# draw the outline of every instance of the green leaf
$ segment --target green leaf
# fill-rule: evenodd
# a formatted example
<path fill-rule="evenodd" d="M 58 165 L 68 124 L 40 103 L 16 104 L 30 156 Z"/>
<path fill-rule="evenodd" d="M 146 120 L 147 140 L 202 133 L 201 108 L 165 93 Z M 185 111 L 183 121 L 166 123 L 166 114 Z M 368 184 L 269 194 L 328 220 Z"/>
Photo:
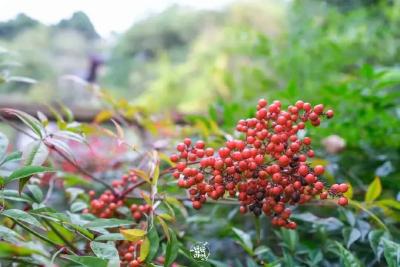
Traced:
<path fill-rule="evenodd" d="M 27 187 L 31 193 L 32 193 L 33 197 L 37 203 L 40 203 L 43 199 L 43 194 L 40 188 L 38 187 L 40 186 L 34 185 L 28 185 Z"/>
<path fill-rule="evenodd" d="M 71 230 L 57 222 L 49 221 L 51 220 L 46 220 L 45 222 L 49 228 L 49 230 L 47 233 L 47 237 L 53 241 L 58 244 L 65 244 L 65 243 L 64 239 L 68 241 L 71 242 L 74 238 L 75 234 Z M 63 236 L 63 240 L 59 235 Z"/>
<path fill-rule="evenodd" d="M 125 240 L 124 236 L 122 234 L 118 233 L 109 233 L 111 234 L 106 234 L 99 236 L 95 238 L 95 241 L 110 241 Z"/>
<path fill-rule="evenodd" d="M 6 179 L 6 183 L 8 183 L 12 181 L 17 180 L 24 178 L 30 177 L 35 174 L 46 172 L 54 172 L 54 170 L 50 168 L 41 166 L 25 166 L 15 171 L 9 176 Z"/>
<path fill-rule="evenodd" d="M 119 259 L 119 255 L 117 250 L 113 242 L 104 243 L 92 241 L 91 243 L 90 241 L 90 246 L 92 250 L 96 256 L 102 259 L 109 259 L 107 260 L 115 259 Z"/>
<path fill-rule="evenodd" d="M 146 235 L 146 231 L 145 231 L 141 229 L 121 229 L 120 232 L 125 238 L 127 240 L 131 241 L 136 242 L 142 239 Z"/>
<path fill-rule="evenodd" d="M 345 227 L 347 228 L 343 228 L 343 234 L 345 238 L 346 241 L 347 239 L 347 245 L 346 243 L 347 248 L 348 248 L 361 237 L 361 233 L 357 228 Z"/>
<path fill-rule="evenodd" d="M 281 233 L 282 239 L 284 242 L 284 244 L 289 250 L 290 251 L 294 253 L 296 250 L 296 249 L 299 239 L 297 232 L 287 229 L 281 229 Z"/>
<path fill-rule="evenodd" d="M 246 251 L 250 253 L 253 249 L 253 246 L 250 235 L 239 229 L 234 227 L 232 227 L 233 232 L 235 233 L 240 242 L 240 243 Z"/>
<path fill-rule="evenodd" d="M 149 253 L 150 249 L 150 242 L 148 238 L 149 237 L 145 237 L 141 245 L 140 246 L 140 253 L 139 259 L 142 261 L 144 261 L 147 257 Z"/>
<path fill-rule="evenodd" d="M 85 144 L 86 142 L 85 138 L 81 135 L 70 131 L 61 130 L 53 133 L 54 136 L 62 138 L 68 140 L 72 140 L 79 143 Z"/>
<path fill-rule="evenodd" d="M 184 207 L 183 203 L 176 198 L 174 197 L 166 196 L 164 200 L 164 202 L 166 202 L 168 203 L 179 210 L 180 212 L 185 218 L 188 217 L 188 213 L 185 206 Z"/>
<path fill-rule="evenodd" d="M 73 123 L 74 117 L 72 110 L 68 108 L 68 107 L 61 103 L 60 104 L 61 109 L 66 116 L 67 122 L 71 123 L 72 121 Z"/>
<path fill-rule="evenodd" d="M 72 202 L 76 200 L 78 196 L 85 193 L 85 192 L 82 188 L 72 187 L 71 187 L 66 189 L 66 192 L 68 196 L 69 202 Z"/>
<path fill-rule="evenodd" d="M 176 258 L 178 254 L 179 248 L 179 244 L 177 240 L 176 235 L 174 232 L 175 231 L 170 230 L 170 239 L 168 243 L 167 243 L 165 259 L 164 265 L 165 267 L 169 266 L 173 263 Z"/>
<path fill-rule="evenodd" d="M 26 146 L 22 152 L 22 159 L 24 163 L 25 166 L 32 165 L 36 166 L 40 166 L 44 163 L 47 158 L 49 154 L 49 151 L 46 145 L 40 140 L 34 140 Z"/>
<path fill-rule="evenodd" d="M 386 234 L 387 233 L 383 230 L 380 229 L 376 230 L 372 230 L 368 235 L 368 239 L 371 247 L 378 260 L 379 260 L 383 252 L 383 247 L 382 236 L 383 238 Z"/>
<path fill-rule="evenodd" d="M 73 229 L 77 231 L 82 235 L 88 238 L 89 239 L 93 239 L 94 237 L 94 235 L 86 229 L 78 225 L 71 223 L 64 223 L 66 224 L 73 228 Z"/>
<path fill-rule="evenodd" d="M 81 265 L 81 266 L 92 267 L 94 266 L 99 267 L 107 267 L 107 265 L 108 261 L 97 257 L 91 256 L 79 256 L 67 255 L 63 255 L 62 258 L 72 261 Z"/>
<path fill-rule="evenodd" d="M 38 255 L 44 254 L 40 252 L 40 251 L 25 247 L 19 246 L 4 242 L 0 242 L 0 255 L 1 257 L 14 256 L 29 256 L 33 254 L 40 254 Z"/>
<path fill-rule="evenodd" d="M 20 160 L 22 155 L 22 152 L 18 151 L 15 151 L 11 153 L 6 156 L 0 163 L 0 165 L 2 165 L 8 162 L 10 162 L 16 160 Z"/>
<path fill-rule="evenodd" d="M 43 164 L 46 160 L 48 155 L 49 155 L 49 150 L 45 144 L 40 140 L 34 140 L 26 146 L 22 152 L 22 162 L 23 160 L 25 166 L 32 165 L 39 166 Z"/>
<path fill-rule="evenodd" d="M 10 209 L 2 212 L 1 214 L 7 217 L 14 219 L 18 221 L 26 222 L 27 223 L 43 229 L 45 229 L 44 228 L 38 220 L 30 214 L 24 211 L 16 209 Z"/>
<path fill-rule="evenodd" d="M 400 210 L 400 202 L 395 200 L 396 199 L 384 199 L 380 200 L 376 202 L 377 204 L 385 206 L 391 208 Z"/>
<path fill-rule="evenodd" d="M 157 216 L 156 218 L 159 222 L 166 237 L 169 242 L 171 238 L 172 237 L 170 237 L 168 225 L 166 223 L 162 218 Z"/>
<path fill-rule="evenodd" d="M 43 136 L 44 129 L 39 120 L 38 120 L 32 116 L 22 111 L 17 110 L 8 108 L 4 108 L 6 109 L 1 109 L 1 111 L 11 114 L 17 117 L 35 133 L 41 138 L 42 140 Z"/>
<path fill-rule="evenodd" d="M 5 154 L 6 154 L 9 143 L 8 139 L 4 134 L 0 132 L 0 162 L 2 161 L 5 156 Z"/>
<path fill-rule="evenodd" d="M 77 185 L 84 186 L 90 186 L 91 184 L 89 181 L 82 176 L 80 176 L 76 174 L 67 173 L 63 173 L 62 176 L 58 177 L 59 178 L 64 180 L 64 183 L 65 187 L 72 187 Z"/>
<path fill-rule="evenodd" d="M 377 175 L 374 180 L 369 186 L 366 193 L 365 197 L 365 201 L 367 202 L 371 202 L 373 201 L 380 196 L 382 189 L 380 178 Z"/>
<path fill-rule="evenodd" d="M 4 240 L 11 243 L 17 243 L 23 240 L 23 237 L 16 232 L 9 228 L 0 225 L 0 239 Z"/>
<path fill-rule="evenodd" d="M 75 213 L 80 211 L 86 208 L 87 208 L 87 204 L 86 203 L 81 201 L 77 201 L 72 204 L 70 208 L 71 212 L 74 212 Z"/>
<path fill-rule="evenodd" d="M 11 190 L 5 189 L 7 190 L 0 190 L 0 198 L 3 198 L 9 200 L 23 202 L 32 203 L 33 201 L 33 199 L 31 197 L 24 193 L 19 194 L 19 192 L 15 190 Z"/>
<path fill-rule="evenodd" d="M 147 258 L 147 262 L 150 262 L 156 255 L 158 251 L 159 247 L 160 239 L 156 228 L 153 224 L 153 226 L 148 232 L 147 237 L 149 238 L 150 244 L 150 250 Z"/>
<path fill-rule="evenodd" d="M 182 244 L 179 249 L 178 253 L 183 256 L 189 261 L 190 261 L 190 265 L 187 266 L 200 267 L 212 267 L 210 266 L 219 267 L 228 267 L 228 265 L 227 264 L 223 264 L 220 262 L 215 261 L 210 259 L 207 260 L 207 262 L 203 261 L 199 261 L 193 258 L 190 251 L 186 249 Z M 210 264 L 211 262 L 212 264 L 212 265 Z"/>
<path fill-rule="evenodd" d="M 160 172 L 159 163 L 158 161 L 157 161 L 154 171 L 152 182 L 153 185 L 157 185 Z"/>
<path fill-rule="evenodd" d="M 387 239 L 383 239 L 384 252 L 384 256 L 389 267 L 396 267 L 400 266 L 400 244 L 394 242 Z"/>
<path fill-rule="evenodd" d="M 342 265 L 342 266 L 347 267 L 361 267 L 361 265 L 358 259 L 349 251 L 342 246 L 339 242 L 335 241 L 335 243 L 339 250 L 339 255 L 341 259 Z"/>
<path fill-rule="evenodd" d="M 162 214 L 158 214 L 157 216 L 162 218 L 163 219 L 167 221 L 173 221 L 176 219 L 174 218 L 170 215 L 166 213 L 160 213 Z"/>
<path fill-rule="evenodd" d="M 132 221 L 126 220 L 116 219 L 112 218 L 114 219 L 97 219 L 84 225 L 83 227 L 86 228 L 112 228 L 122 226 L 136 224 Z"/>

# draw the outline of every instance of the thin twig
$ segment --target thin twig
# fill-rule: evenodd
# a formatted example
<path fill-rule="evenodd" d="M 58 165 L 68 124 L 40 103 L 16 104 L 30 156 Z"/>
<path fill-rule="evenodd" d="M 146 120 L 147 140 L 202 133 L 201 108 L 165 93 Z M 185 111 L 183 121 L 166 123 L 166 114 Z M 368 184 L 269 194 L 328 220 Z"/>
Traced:
<path fill-rule="evenodd" d="M 123 199 L 124 198 L 131 192 L 138 187 L 139 187 L 144 184 L 146 183 L 146 181 L 143 181 L 139 182 L 129 187 L 125 190 L 119 195 L 119 199 Z"/>

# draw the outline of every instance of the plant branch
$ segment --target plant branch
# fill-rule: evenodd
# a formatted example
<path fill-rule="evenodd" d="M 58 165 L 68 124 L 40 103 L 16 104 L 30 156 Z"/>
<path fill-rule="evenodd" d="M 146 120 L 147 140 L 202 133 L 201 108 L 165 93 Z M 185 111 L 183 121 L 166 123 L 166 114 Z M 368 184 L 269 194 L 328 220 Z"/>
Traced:
<path fill-rule="evenodd" d="M 160 172 L 160 176 L 159 174 L 160 177 L 170 173 L 175 170 L 176 170 L 176 167 L 170 167 Z M 197 164 L 201 162 L 199 161 L 194 161 L 196 162 L 192 162 L 186 163 L 187 166 Z"/>
<path fill-rule="evenodd" d="M 142 181 L 140 182 L 139 182 L 129 187 L 125 190 L 119 195 L 119 199 L 123 199 L 124 198 L 131 192 L 138 187 L 139 187 L 146 183 L 146 181 Z"/>
<path fill-rule="evenodd" d="M 55 146 L 46 142 L 45 141 L 46 146 L 47 146 L 55 152 L 65 160 L 76 168 L 78 171 L 87 176 L 93 180 L 101 184 L 113 192 L 113 194 L 117 196 L 117 192 L 115 192 L 114 188 L 107 183 L 101 179 L 95 176 L 80 166 L 70 159 L 61 151 Z"/>

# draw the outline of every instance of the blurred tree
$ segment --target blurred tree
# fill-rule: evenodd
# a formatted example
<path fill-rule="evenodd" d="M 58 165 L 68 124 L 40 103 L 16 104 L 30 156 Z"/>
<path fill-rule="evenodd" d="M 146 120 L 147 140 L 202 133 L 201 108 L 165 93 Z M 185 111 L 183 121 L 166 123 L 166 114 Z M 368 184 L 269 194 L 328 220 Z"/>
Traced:
<path fill-rule="evenodd" d="M 111 59 L 109 63 L 109 71 L 104 81 L 109 86 L 113 87 L 134 89 L 135 92 L 141 92 L 147 87 L 148 81 L 155 78 L 155 73 L 143 64 L 155 62 L 159 59 L 161 55 L 168 55 L 173 62 L 180 62 L 185 59 L 190 45 L 196 37 L 206 28 L 217 23 L 223 19 L 220 13 L 214 11 L 196 10 L 187 7 L 183 7 L 175 5 L 158 14 L 145 19 L 135 24 L 121 37 L 112 53 Z M 129 90 L 130 96 L 133 90 Z"/>
<path fill-rule="evenodd" d="M 55 26 L 55 30 L 60 29 L 72 29 L 77 31 L 83 34 L 86 38 L 90 39 L 94 39 L 99 38 L 99 34 L 96 31 L 91 21 L 87 15 L 83 12 L 82 11 L 78 11 L 73 14 L 71 18 L 62 20 L 56 25 Z"/>
<path fill-rule="evenodd" d="M 23 31 L 27 29 L 32 28 L 41 24 L 37 21 L 22 13 L 17 15 L 14 19 L 9 20 L 5 22 L 0 22 L 0 38 L 5 39 L 12 39 Z"/>

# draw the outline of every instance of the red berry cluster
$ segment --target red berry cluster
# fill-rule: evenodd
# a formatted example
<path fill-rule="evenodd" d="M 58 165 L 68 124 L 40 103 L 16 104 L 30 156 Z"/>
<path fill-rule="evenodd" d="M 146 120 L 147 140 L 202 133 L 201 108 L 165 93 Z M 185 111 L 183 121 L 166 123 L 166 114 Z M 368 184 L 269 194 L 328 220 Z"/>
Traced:
<path fill-rule="evenodd" d="M 102 193 L 98 198 L 94 198 L 96 193 L 93 190 L 88 192 L 91 199 L 90 205 L 89 209 L 85 210 L 84 209 L 84 213 L 91 213 L 101 218 L 106 218 L 119 217 L 118 208 L 125 205 L 123 197 L 119 197 L 130 184 L 135 183 L 138 179 L 134 171 L 130 171 L 127 175 L 123 175 L 121 179 L 112 181 L 112 185 L 115 190 L 116 194 L 107 189 L 104 193 Z M 147 205 L 139 205 L 133 204 L 129 207 L 132 213 L 132 216 L 136 221 L 140 221 L 144 216 L 144 214 L 149 214 L 151 211 L 151 206 Z"/>
<path fill-rule="evenodd" d="M 204 141 L 197 141 L 194 145 L 188 137 L 181 143 L 177 145 L 178 154 L 174 154 L 170 158 L 176 165 L 173 175 L 178 181 L 178 186 L 189 189 L 193 207 L 197 209 L 201 208 L 207 197 L 216 200 L 223 197 L 228 193 L 230 197 L 237 197 L 241 205 L 240 210 L 243 214 L 249 210 L 258 216 L 263 212 L 272 217 L 272 224 L 278 226 L 289 228 L 296 228 L 296 223 L 289 220 L 291 212 L 287 205 L 302 204 L 309 201 L 315 196 L 319 194 L 321 199 L 326 199 L 328 195 L 340 197 L 338 203 L 346 206 L 347 200 L 342 194 L 347 191 L 347 184 L 334 185 L 327 191 L 323 183 L 317 178 L 324 173 L 324 167 L 319 165 L 312 168 L 306 159 L 314 157 L 314 152 L 311 148 L 311 138 L 307 137 L 300 138 L 299 131 L 305 129 L 307 121 L 314 126 L 319 126 L 322 117 L 333 118 L 333 110 L 324 111 L 324 106 L 320 104 L 313 107 L 308 103 L 297 101 L 295 105 L 289 106 L 287 110 L 282 110 L 280 101 L 275 101 L 268 106 L 266 100 L 262 99 L 258 102 L 255 117 L 239 121 L 235 129 L 241 133 L 241 139 L 227 141 L 224 147 L 220 148 L 216 154 L 213 148 L 206 148 Z"/>
<path fill-rule="evenodd" d="M 139 259 L 140 247 L 141 243 L 144 241 L 140 240 L 136 242 L 126 241 L 122 241 L 118 242 L 117 247 L 117 248 L 120 258 L 121 263 L 120 264 L 121 267 L 136 267 L 141 266 L 142 262 L 140 258 Z"/>
<path fill-rule="evenodd" d="M 132 217 L 137 221 L 140 221 L 144 214 L 150 214 L 152 207 L 151 206 L 147 204 L 143 205 L 132 204 L 130 207 L 131 213 L 132 213 Z"/>
<path fill-rule="evenodd" d="M 107 218 L 116 217 L 117 213 L 117 208 L 118 208 L 124 205 L 123 201 L 115 197 L 110 190 L 107 190 L 98 197 L 100 198 L 94 199 L 95 195 L 95 191 L 91 191 L 90 190 L 89 195 L 91 198 L 90 206 L 88 210 L 84 210 L 84 214 L 89 212 L 101 218 Z"/>

